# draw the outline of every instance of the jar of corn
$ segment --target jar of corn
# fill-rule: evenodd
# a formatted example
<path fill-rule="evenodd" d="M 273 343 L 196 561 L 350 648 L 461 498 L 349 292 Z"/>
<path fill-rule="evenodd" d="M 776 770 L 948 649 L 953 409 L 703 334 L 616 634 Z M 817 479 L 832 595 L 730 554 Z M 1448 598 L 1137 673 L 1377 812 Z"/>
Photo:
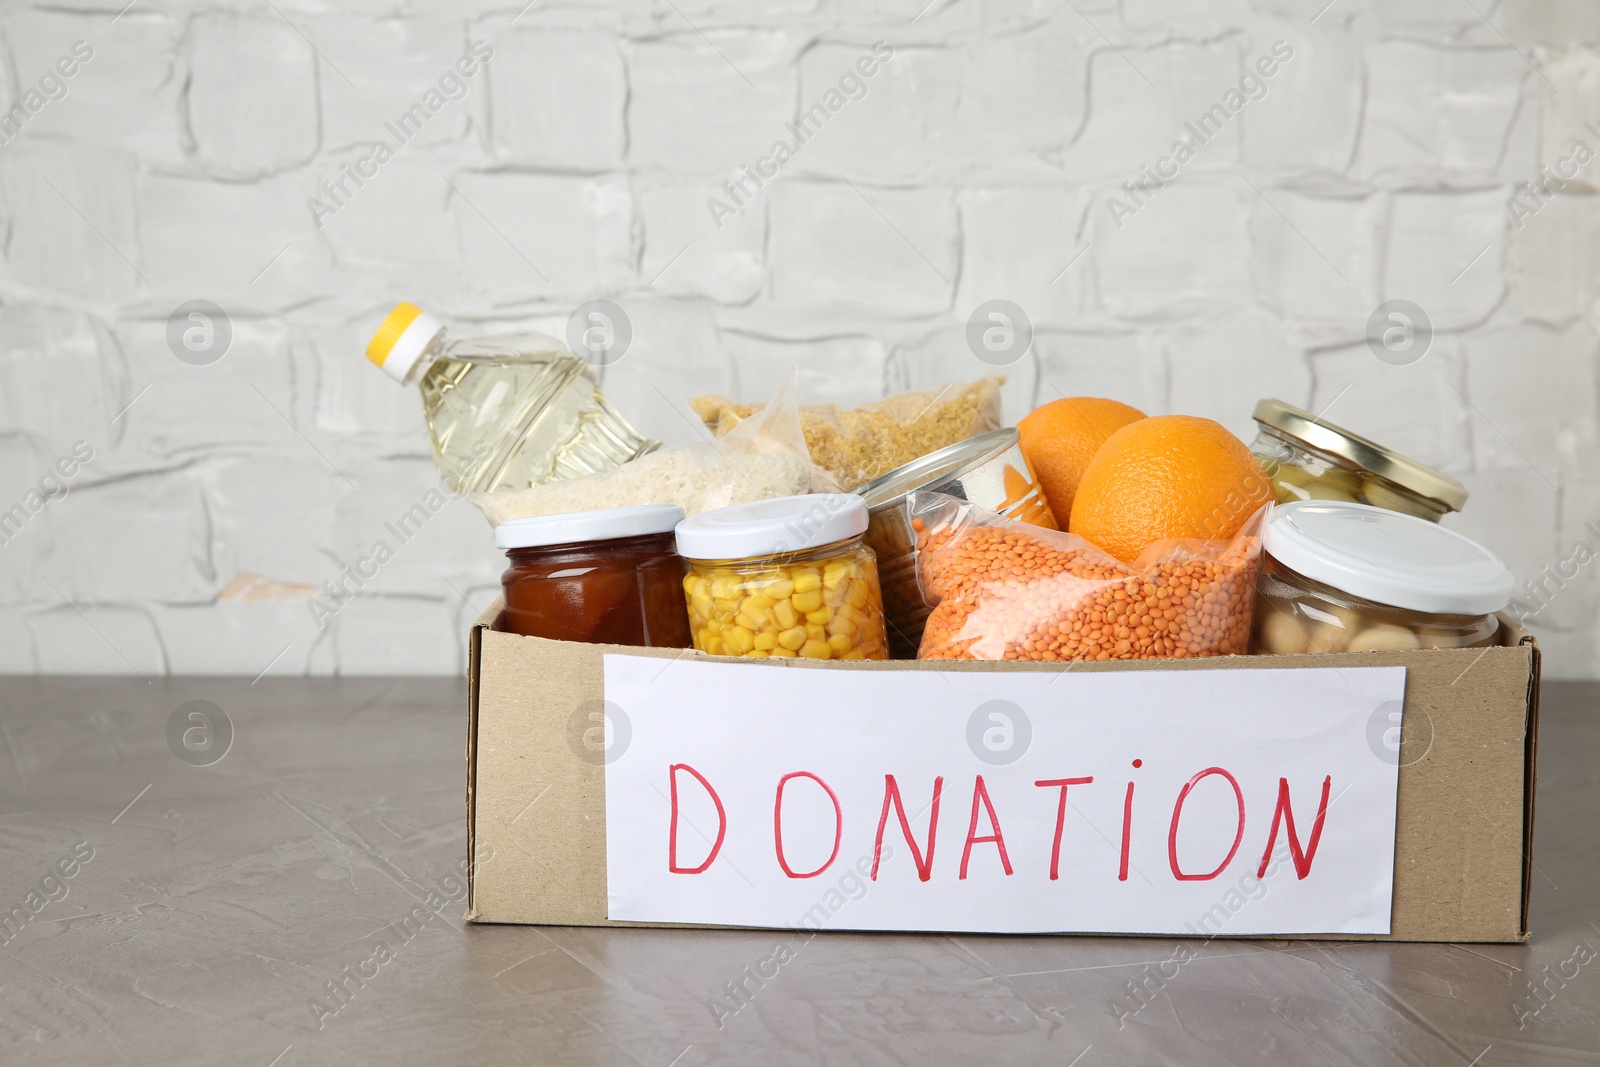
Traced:
<path fill-rule="evenodd" d="M 755 501 L 708 511 L 679 523 L 675 541 L 690 570 L 683 582 L 695 648 L 711 654 L 759 658 L 802 658 L 820 660 L 887 659 L 887 648 L 881 593 L 874 553 L 863 543 L 869 515 L 865 500 L 853 494 L 812 494 Z"/>

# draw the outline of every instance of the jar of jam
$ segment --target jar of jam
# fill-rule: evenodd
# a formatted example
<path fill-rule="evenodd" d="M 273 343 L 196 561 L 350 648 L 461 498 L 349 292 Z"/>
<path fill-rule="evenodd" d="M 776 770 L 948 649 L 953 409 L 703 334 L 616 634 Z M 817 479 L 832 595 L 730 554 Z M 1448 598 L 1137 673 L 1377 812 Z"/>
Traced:
<path fill-rule="evenodd" d="M 1260 433 L 1250 448 L 1274 483 L 1278 503 L 1285 504 L 1300 500 L 1329 500 L 1359 502 L 1437 522 L 1447 513 L 1461 510 L 1469 494 L 1458 480 L 1373 441 L 1280 400 L 1266 398 L 1258 403 L 1253 415 Z"/>
<path fill-rule="evenodd" d="M 1477 648 L 1495 644 L 1500 637 L 1497 613 L 1507 605 L 1515 582 L 1512 573 L 1492 551 L 1453 531 L 1416 517 L 1353 502 L 1312 500 L 1275 507 L 1263 536 L 1264 562 L 1257 584 L 1253 653 L 1399 651 L 1429 648 Z"/>
<path fill-rule="evenodd" d="M 682 595 L 684 561 L 675 553 L 673 530 L 685 515 L 677 505 L 659 504 L 509 520 L 495 529 L 496 546 L 507 551 L 510 565 L 502 576 L 505 604 L 501 628 L 517 634 L 577 642 L 679 648 L 691 647 L 691 635 Z"/>
<path fill-rule="evenodd" d="M 678 524 L 677 547 L 690 566 L 682 585 L 696 649 L 713 654 L 757 658 L 791 658 L 855 660 L 888 658 L 883 606 L 875 555 L 863 541 L 869 514 L 863 497 L 852 494 L 815 494 L 762 500 L 711 510 Z"/>

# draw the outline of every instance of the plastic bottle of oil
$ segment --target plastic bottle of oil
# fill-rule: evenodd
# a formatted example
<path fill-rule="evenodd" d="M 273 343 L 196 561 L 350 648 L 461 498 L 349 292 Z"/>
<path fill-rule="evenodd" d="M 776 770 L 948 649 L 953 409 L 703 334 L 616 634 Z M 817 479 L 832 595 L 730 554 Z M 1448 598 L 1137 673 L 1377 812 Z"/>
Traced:
<path fill-rule="evenodd" d="M 450 340 L 441 321 L 411 304 L 402 302 L 390 313 L 369 344 L 366 356 L 394 379 L 420 388 L 436 464 L 448 487 L 462 493 L 521 489 L 553 480 L 607 470 L 660 447 L 660 442 L 641 436 L 606 399 L 596 385 L 593 366 L 566 350 L 557 339 L 533 332 Z"/>

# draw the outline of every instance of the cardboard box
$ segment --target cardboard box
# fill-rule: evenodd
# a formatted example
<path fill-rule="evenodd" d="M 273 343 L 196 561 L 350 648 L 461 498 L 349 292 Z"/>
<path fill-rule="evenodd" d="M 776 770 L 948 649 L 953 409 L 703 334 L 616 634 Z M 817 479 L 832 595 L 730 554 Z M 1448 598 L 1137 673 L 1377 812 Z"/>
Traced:
<path fill-rule="evenodd" d="M 1373 666 L 1405 666 L 1407 739 L 1400 752 L 1391 933 L 1376 940 L 1514 943 L 1528 938 L 1540 665 L 1538 645 L 1513 620 L 1502 616 L 1504 644 L 1486 649 L 1229 658 L 1074 665 L 1080 671 L 1193 670 Z M 672 657 L 701 654 L 551 641 L 496 631 L 499 603 L 476 622 L 470 636 L 467 816 L 469 854 L 478 858 L 469 880 L 468 919 L 472 921 L 564 925 L 627 926 L 607 919 L 605 768 L 602 759 L 585 757 L 583 731 L 592 727 L 582 708 L 599 708 L 603 699 L 603 656 L 607 653 Z M 843 664 L 766 661 L 761 670 L 918 671 L 936 666 L 912 661 Z M 1047 664 L 939 663 L 936 669 L 979 672 L 1060 670 Z"/>

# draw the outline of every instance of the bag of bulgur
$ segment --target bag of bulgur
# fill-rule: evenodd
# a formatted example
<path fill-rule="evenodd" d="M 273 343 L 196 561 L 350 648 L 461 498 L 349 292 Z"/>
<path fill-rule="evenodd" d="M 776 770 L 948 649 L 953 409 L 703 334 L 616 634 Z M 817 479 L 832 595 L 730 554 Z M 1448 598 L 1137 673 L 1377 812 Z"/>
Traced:
<path fill-rule="evenodd" d="M 1247 653 L 1266 506 L 1254 514 L 1231 540 L 1169 539 L 1152 543 L 1132 564 L 1125 564 L 1079 536 L 999 516 L 960 499 L 940 493 L 915 492 L 907 500 L 918 542 L 918 575 L 925 600 L 932 605 L 917 657 L 923 659 L 1070 661 L 1206 657 Z"/>
<path fill-rule="evenodd" d="M 1001 426 L 1001 376 L 964 384 L 951 383 L 937 390 L 898 394 L 881 401 L 845 409 L 833 404 L 800 406 L 801 425 L 814 468 L 812 492 L 848 492 L 893 469 L 929 453 Z M 763 405 L 738 404 L 722 396 L 699 396 L 690 403 L 703 422 L 721 438 L 744 420 L 762 411 Z"/>

